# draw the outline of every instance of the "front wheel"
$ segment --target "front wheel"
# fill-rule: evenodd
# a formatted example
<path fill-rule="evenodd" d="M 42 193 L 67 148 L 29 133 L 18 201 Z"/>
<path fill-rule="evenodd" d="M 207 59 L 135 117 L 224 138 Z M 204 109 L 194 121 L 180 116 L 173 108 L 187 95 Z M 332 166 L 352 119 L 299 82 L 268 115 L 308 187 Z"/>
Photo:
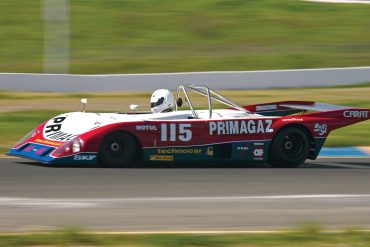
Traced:
<path fill-rule="evenodd" d="M 268 162 L 272 167 L 283 168 L 294 168 L 299 166 L 304 163 L 307 157 L 309 150 L 309 141 L 306 133 L 302 129 L 295 127 L 289 127 L 284 129 L 277 134 L 272 141 L 270 149 Z"/>
<path fill-rule="evenodd" d="M 137 152 L 138 148 L 138 143 L 135 137 L 129 133 L 125 132 L 113 132 L 105 137 L 100 147 L 98 156 L 99 164 L 104 167 L 123 167 L 129 165 L 133 160 Z"/>

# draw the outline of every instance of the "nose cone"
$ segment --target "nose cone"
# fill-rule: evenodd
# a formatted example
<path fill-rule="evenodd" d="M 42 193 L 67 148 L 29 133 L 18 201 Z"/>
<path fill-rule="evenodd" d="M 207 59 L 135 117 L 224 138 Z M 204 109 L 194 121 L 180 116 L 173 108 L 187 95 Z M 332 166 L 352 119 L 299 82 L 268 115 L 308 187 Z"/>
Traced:
<path fill-rule="evenodd" d="M 49 141 L 67 142 L 75 138 L 79 135 L 89 131 L 97 128 L 101 126 L 103 122 L 99 114 L 95 113 L 74 112 L 62 114 L 51 119 L 46 123 L 42 131 L 43 137 L 44 138 Z"/>

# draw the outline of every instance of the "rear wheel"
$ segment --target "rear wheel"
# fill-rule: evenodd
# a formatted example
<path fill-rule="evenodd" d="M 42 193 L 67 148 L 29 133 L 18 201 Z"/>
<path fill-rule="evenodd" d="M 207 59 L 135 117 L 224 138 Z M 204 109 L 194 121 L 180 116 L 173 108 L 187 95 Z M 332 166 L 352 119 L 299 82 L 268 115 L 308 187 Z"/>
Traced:
<path fill-rule="evenodd" d="M 105 137 L 100 147 L 98 156 L 99 164 L 104 167 L 123 167 L 129 165 L 134 159 L 138 149 L 138 143 L 135 137 L 129 133 L 125 132 L 113 132 Z"/>
<path fill-rule="evenodd" d="M 285 168 L 292 168 L 297 167 L 304 163 L 307 157 L 309 150 L 309 141 L 306 133 L 301 129 L 297 127 L 288 127 L 279 132 L 272 141 L 269 154 L 269 158 L 268 162 L 272 167 Z"/>

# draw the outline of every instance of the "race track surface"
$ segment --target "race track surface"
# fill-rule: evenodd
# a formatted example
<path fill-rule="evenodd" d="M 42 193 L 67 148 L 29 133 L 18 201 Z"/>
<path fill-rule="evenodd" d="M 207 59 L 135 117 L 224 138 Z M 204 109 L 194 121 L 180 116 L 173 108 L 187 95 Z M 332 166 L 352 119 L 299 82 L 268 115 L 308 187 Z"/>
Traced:
<path fill-rule="evenodd" d="M 295 169 L 273 169 L 262 166 L 245 167 L 233 164 L 197 166 L 183 165 L 143 165 L 139 168 L 107 169 L 92 167 L 47 167 L 35 162 L 12 158 L 0 160 L 0 231 L 13 231 L 58 228 L 68 226 L 78 226 L 86 229 L 108 231 L 135 231 L 260 230 L 282 229 L 308 222 L 317 222 L 329 227 L 337 227 L 356 226 L 370 228 L 370 159 L 323 159 L 306 163 L 303 167 Z"/>

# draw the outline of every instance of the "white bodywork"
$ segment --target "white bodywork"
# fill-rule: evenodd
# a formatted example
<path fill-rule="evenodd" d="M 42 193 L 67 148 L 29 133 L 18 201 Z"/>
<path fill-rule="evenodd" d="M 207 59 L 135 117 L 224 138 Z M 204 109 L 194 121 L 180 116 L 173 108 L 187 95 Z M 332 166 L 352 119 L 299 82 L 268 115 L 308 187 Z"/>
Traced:
<path fill-rule="evenodd" d="M 175 111 L 173 112 L 167 112 L 147 114 L 137 114 L 134 110 L 139 107 L 133 104 L 131 108 L 134 112 L 130 114 L 112 113 L 95 113 L 75 112 L 62 114 L 48 121 L 43 128 L 43 135 L 45 139 L 53 141 L 69 141 L 79 135 L 87 132 L 110 124 L 127 122 L 144 121 L 182 120 L 191 121 L 202 121 L 212 119 L 233 119 L 242 117 L 259 118 L 263 118 L 263 116 L 257 114 L 253 114 L 244 108 L 234 103 L 230 100 L 204 86 L 180 85 L 177 92 L 176 102 L 178 99 L 181 92 L 185 95 L 185 101 L 191 109 L 189 110 L 178 110 L 178 104 L 176 103 Z M 189 91 L 192 91 L 203 96 L 207 97 L 208 105 L 208 110 L 195 110 L 189 96 Z M 212 109 L 212 101 L 217 101 L 233 109 Z"/>
<path fill-rule="evenodd" d="M 45 125 L 43 129 L 43 135 L 45 139 L 53 141 L 68 141 L 79 135 L 97 128 L 105 126 L 110 124 L 127 122 L 146 121 L 173 120 L 200 121 L 198 120 L 209 120 L 209 110 L 198 110 L 196 111 L 198 118 L 196 119 L 192 119 L 192 113 L 189 109 L 184 111 L 179 111 L 166 113 L 144 114 L 131 114 L 109 113 L 92 113 L 78 112 L 64 113 L 49 120 Z M 254 118 L 258 117 L 263 118 L 263 116 L 256 114 L 251 114 L 235 110 L 225 109 L 213 110 L 212 119 L 231 119 L 243 117 Z"/>

